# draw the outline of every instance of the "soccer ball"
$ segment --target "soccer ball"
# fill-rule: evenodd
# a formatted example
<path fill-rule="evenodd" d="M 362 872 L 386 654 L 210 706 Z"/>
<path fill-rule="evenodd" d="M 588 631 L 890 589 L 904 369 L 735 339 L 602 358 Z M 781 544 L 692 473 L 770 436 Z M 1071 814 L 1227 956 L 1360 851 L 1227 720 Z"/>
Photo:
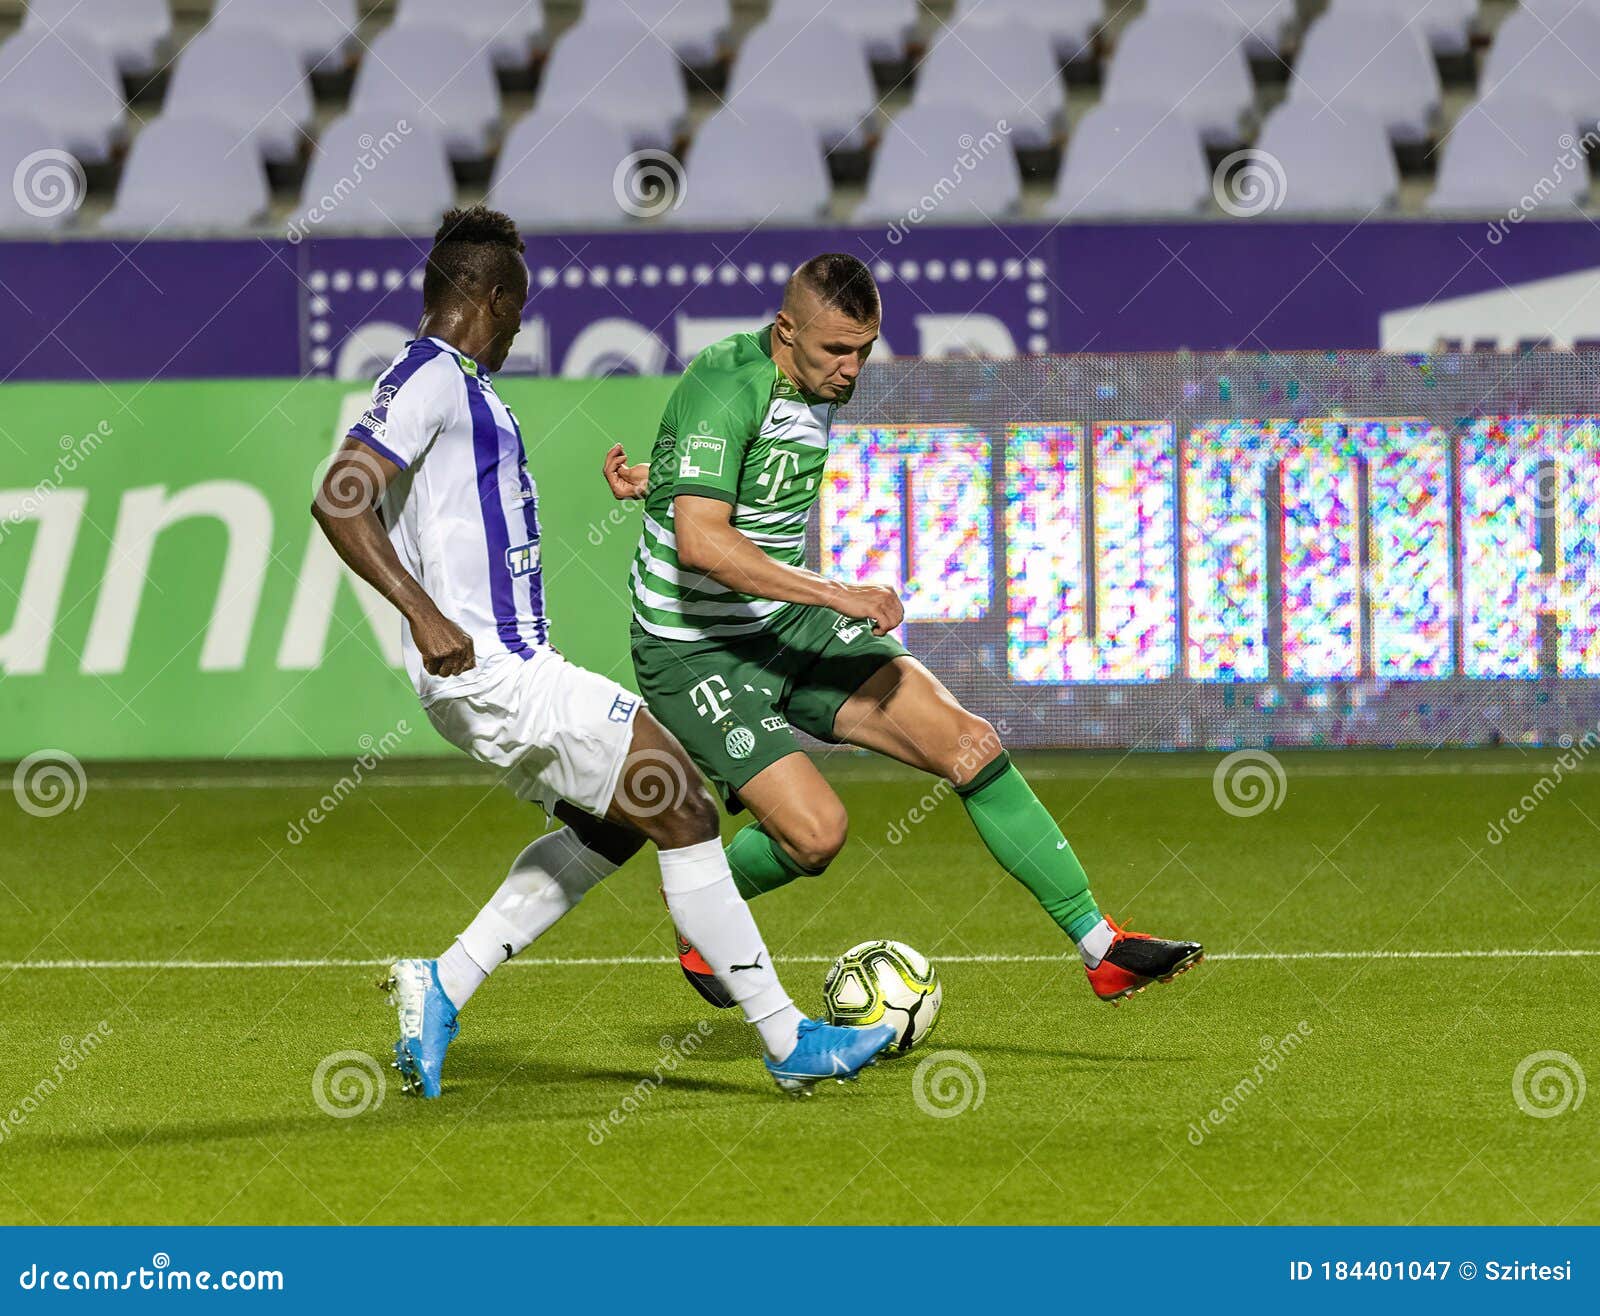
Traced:
<path fill-rule="evenodd" d="M 855 945 L 836 960 L 826 975 L 823 992 L 829 1022 L 839 1026 L 869 1026 L 887 1022 L 895 1027 L 896 1035 L 888 1051 L 899 1054 L 910 1050 L 931 1032 L 939 1016 L 943 989 L 932 963 L 917 950 L 894 940 L 874 940 Z"/>

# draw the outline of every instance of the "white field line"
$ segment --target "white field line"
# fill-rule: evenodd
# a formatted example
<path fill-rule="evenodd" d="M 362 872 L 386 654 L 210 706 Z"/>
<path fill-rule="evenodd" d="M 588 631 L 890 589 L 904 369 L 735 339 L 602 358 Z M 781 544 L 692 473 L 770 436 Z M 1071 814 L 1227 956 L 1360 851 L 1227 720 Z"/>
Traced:
<path fill-rule="evenodd" d="M 323 959 L 195 960 L 72 959 L 0 961 L 0 971 L 210 970 L 215 971 L 267 970 L 362 969 L 384 968 L 394 961 L 390 959 Z M 1270 952 L 1224 952 L 1206 955 L 1207 962 L 1390 960 L 1468 960 L 1600 958 L 1600 949 L 1469 949 L 1390 951 L 1341 950 Z M 510 961 L 511 967 L 546 968 L 661 966 L 676 962 L 668 957 L 634 956 L 594 957 L 528 957 Z M 1077 963 L 1071 955 L 1023 954 L 966 955 L 933 955 L 939 964 L 1022 964 Z M 814 955 L 779 956 L 780 961 L 793 964 L 829 964 L 835 957 Z"/>
<path fill-rule="evenodd" d="M 1370 762 L 1343 764 L 1335 759 L 1325 763 L 1292 763 L 1285 767 L 1289 778 L 1409 777 L 1534 775 L 1549 768 L 1546 760 L 1560 752 L 1554 748 L 1530 751 L 1530 756 L 1504 760 L 1451 762 L 1438 760 L 1380 765 Z M 90 791 L 126 791 L 326 789 L 337 782 L 338 765 L 331 762 L 328 774 L 252 774 L 208 776 L 96 776 L 92 763 L 87 765 Z M 1053 765 L 1027 763 L 1028 777 L 1043 780 L 1095 779 L 1106 775 L 1137 780 L 1206 780 L 1214 776 L 1215 766 L 1165 764 L 1141 757 L 1108 766 L 1103 757 Z M 363 789 L 441 788 L 484 789 L 499 780 L 491 774 L 438 773 L 430 775 L 370 777 L 361 783 Z M 845 779 L 858 782 L 916 780 L 910 773 L 897 770 L 880 774 L 853 768 Z"/>

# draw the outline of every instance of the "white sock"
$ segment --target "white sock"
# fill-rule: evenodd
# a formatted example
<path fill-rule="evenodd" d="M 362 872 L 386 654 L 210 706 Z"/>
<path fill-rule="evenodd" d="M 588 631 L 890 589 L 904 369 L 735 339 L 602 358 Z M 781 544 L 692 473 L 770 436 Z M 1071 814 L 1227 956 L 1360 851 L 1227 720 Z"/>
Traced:
<path fill-rule="evenodd" d="M 1087 933 L 1077 946 L 1078 951 L 1085 965 L 1091 969 L 1096 968 L 1112 944 L 1115 934 L 1108 921 L 1103 918 L 1096 926 Z"/>
<path fill-rule="evenodd" d="M 585 845 L 572 829 L 566 826 L 535 839 L 515 860 L 504 883 L 452 946 L 438 960 L 437 969 L 442 987 L 458 1011 L 494 969 L 519 953 L 577 905 L 586 892 L 618 867 Z"/>
<path fill-rule="evenodd" d="M 719 838 L 691 846 L 658 852 L 665 897 L 678 931 L 694 945 L 760 1035 L 767 1054 L 776 1062 L 787 1058 L 797 1044 L 799 1024 L 805 1019 L 782 987 L 748 905 L 737 891 Z"/>

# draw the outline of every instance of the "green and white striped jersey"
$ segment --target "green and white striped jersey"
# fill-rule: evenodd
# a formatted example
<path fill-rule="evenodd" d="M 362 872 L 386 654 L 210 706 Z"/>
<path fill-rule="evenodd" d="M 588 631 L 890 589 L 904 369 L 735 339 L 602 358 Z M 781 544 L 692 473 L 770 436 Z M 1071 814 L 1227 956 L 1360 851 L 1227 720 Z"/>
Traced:
<path fill-rule="evenodd" d="M 674 529 L 673 500 L 681 494 L 715 498 L 733 505 L 732 525 L 776 561 L 803 566 L 807 516 L 820 495 L 833 414 L 849 395 L 835 401 L 809 400 L 772 361 L 770 325 L 756 333 L 738 333 L 709 346 L 694 359 L 666 405 L 652 453 L 641 537 L 631 573 L 634 618 L 646 632 L 666 639 L 693 640 L 748 634 L 766 629 L 787 603 L 755 598 L 727 589 L 708 576 L 679 567 Z"/>

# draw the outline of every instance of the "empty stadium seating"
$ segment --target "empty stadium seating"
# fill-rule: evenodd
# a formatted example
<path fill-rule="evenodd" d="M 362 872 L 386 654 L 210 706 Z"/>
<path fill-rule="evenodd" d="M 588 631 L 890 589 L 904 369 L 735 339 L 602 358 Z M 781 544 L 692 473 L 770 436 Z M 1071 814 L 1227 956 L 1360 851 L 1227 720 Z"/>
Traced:
<path fill-rule="evenodd" d="M 1072 134 L 1054 195 L 1045 212 L 1056 219 L 1196 215 L 1210 194 L 1210 172 L 1197 128 L 1185 117 L 1153 103 L 1099 104 L 1085 115 Z"/>
<path fill-rule="evenodd" d="M 1557 170 L 1563 206 L 1588 205 L 1587 172 L 1557 164 L 1565 139 L 1546 130 L 1558 118 L 1573 140 L 1600 125 L 1600 0 L 1047 0 L 480 0 L 466 7 L 449 0 L 0 0 L 0 121 L 13 125 L 5 155 L 15 165 L 36 150 L 68 151 L 87 173 L 87 204 L 46 219 L 10 203 L 0 211 L 0 231 L 277 231 L 315 211 L 325 230 L 387 232 L 429 224 L 449 204 L 488 195 L 531 227 L 905 218 L 915 208 L 919 223 L 999 218 L 1224 216 L 1211 176 L 1224 156 L 1245 148 L 1288 180 L 1273 215 L 1487 212 Z M 669 152 L 682 203 L 636 215 L 616 201 L 616 184 L 643 151 Z M 183 162 L 172 143 L 193 138 L 197 171 L 218 140 L 205 123 L 232 135 L 216 197 L 172 187 L 172 204 L 151 208 L 149 191 Z M 367 143 L 391 139 L 381 167 L 360 166 Z M 741 179 L 765 204 L 739 199 Z M 336 207 L 319 204 L 344 179 Z"/>
<path fill-rule="evenodd" d="M 113 231 L 135 230 L 148 233 L 203 232 L 246 226 L 264 213 L 268 202 L 267 181 L 259 155 L 228 126 L 216 120 L 168 114 L 147 126 L 133 143 L 114 208 L 105 218 L 103 227 Z"/>
<path fill-rule="evenodd" d="M 535 110 L 514 124 L 504 141 L 487 200 L 528 228 L 598 226 L 616 223 L 622 215 L 616 196 L 618 170 L 632 149 L 625 132 L 613 120 L 581 108 L 566 111 Z"/>
<path fill-rule="evenodd" d="M 1162 11 L 1143 14 L 1126 28 L 1109 65 L 1103 100 L 1108 104 L 1155 103 L 1178 111 L 1195 124 L 1206 141 L 1225 144 L 1238 140 L 1242 119 L 1252 102 L 1253 88 L 1241 36 L 1217 19 L 1203 14 Z"/>

